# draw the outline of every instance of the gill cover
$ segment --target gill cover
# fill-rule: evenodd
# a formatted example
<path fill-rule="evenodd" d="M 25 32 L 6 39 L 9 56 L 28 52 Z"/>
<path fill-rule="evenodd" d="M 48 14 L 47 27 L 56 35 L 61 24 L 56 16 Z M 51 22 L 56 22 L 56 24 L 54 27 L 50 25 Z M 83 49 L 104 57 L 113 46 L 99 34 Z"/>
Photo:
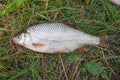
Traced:
<path fill-rule="evenodd" d="M 29 33 L 24 33 L 24 44 L 30 44 L 32 41 L 32 39 Z"/>

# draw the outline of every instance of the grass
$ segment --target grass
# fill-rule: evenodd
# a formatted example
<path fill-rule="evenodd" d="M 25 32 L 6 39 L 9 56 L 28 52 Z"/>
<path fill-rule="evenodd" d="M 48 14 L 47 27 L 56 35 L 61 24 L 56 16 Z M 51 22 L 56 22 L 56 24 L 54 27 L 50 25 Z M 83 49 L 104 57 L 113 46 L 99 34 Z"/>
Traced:
<path fill-rule="evenodd" d="M 59 22 L 68 21 L 74 23 L 76 28 L 92 35 L 100 36 L 118 34 L 120 31 L 120 7 L 116 6 L 113 4 L 108 0 L 40 0 L 6 0 L 0 0 L 0 80 L 119 80 L 120 78 L 120 39 L 118 39 L 114 41 L 113 42 L 116 48 L 114 49 L 110 49 L 98 47 L 94 47 L 88 46 L 88 50 L 84 52 L 81 53 L 73 52 L 66 54 L 61 55 L 55 54 L 52 55 L 34 52 L 25 48 L 20 46 L 16 46 L 16 47 L 12 44 L 11 39 L 13 37 L 20 32 L 24 30 L 28 27 L 35 24 L 49 22 Z"/>

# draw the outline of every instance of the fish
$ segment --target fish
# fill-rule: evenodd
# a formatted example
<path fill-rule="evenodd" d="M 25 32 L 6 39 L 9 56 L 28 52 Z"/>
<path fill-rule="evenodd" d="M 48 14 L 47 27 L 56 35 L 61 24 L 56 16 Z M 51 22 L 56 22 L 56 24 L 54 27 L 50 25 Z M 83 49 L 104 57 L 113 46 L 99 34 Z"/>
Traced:
<path fill-rule="evenodd" d="M 110 36 L 105 36 L 99 37 L 88 34 L 79 30 L 75 28 L 74 29 L 72 24 L 72 27 L 70 23 L 58 23 L 60 22 L 56 23 L 54 22 L 52 23 L 44 23 L 35 25 L 27 28 L 25 32 L 21 33 L 21 34 L 16 36 L 12 38 L 13 42 L 17 44 L 27 48 L 34 51 L 38 52 L 54 54 L 55 53 L 67 53 L 75 51 L 78 49 L 79 49 L 87 45 L 94 46 L 99 46 L 108 48 L 112 46 L 108 42 L 110 38 L 113 38 Z"/>
<path fill-rule="evenodd" d="M 120 0 L 110 0 L 111 2 L 119 6 L 120 6 Z"/>

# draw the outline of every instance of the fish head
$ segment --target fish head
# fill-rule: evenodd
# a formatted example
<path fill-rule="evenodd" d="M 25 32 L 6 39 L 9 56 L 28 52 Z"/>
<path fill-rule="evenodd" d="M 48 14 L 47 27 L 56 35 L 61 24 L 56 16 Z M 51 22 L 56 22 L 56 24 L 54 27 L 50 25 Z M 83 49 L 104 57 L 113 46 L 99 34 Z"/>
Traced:
<path fill-rule="evenodd" d="M 23 33 L 17 36 L 12 39 L 14 43 L 21 45 L 26 45 L 30 43 L 31 42 L 31 38 L 29 33 Z"/>

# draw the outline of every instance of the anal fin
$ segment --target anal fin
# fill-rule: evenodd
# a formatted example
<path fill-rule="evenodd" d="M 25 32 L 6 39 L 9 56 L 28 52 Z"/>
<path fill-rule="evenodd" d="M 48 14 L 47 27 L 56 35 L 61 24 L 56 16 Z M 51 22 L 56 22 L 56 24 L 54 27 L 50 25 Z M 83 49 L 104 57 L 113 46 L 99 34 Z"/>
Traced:
<path fill-rule="evenodd" d="M 87 47 L 82 47 L 78 49 L 77 52 L 80 53 L 88 51 Z"/>

